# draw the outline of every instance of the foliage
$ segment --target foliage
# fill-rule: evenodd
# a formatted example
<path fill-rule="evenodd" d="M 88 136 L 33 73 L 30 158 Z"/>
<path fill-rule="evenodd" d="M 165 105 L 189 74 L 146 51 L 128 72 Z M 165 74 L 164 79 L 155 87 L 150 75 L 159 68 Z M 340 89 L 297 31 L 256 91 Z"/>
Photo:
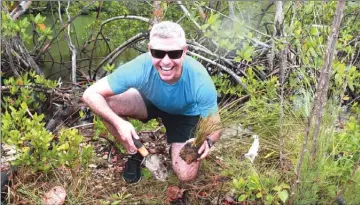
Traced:
<path fill-rule="evenodd" d="M 284 183 L 277 185 L 275 180 L 271 178 L 262 178 L 260 179 L 259 175 L 255 173 L 249 176 L 245 179 L 241 177 L 237 179 L 233 177 L 232 185 L 235 189 L 235 193 L 239 202 L 245 202 L 250 203 L 259 202 L 265 204 L 278 204 L 285 203 L 289 196 L 289 192 L 290 186 Z"/>
<path fill-rule="evenodd" d="M 46 90 L 50 90 L 55 88 L 57 86 L 57 82 L 55 81 L 45 79 L 43 75 L 38 75 L 34 72 L 29 72 L 17 78 L 11 77 L 7 79 L 4 79 L 4 85 L 9 87 L 9 94 L 7 97 L 4 93 L 2 103 L 2 108 L 6 108 L 12 106 L 15 108 L 19 108 L 22 102 L 26 103 L 29 109 L 31 110 L 39 108 L 40 103 L 44 103 L 47 99 Z M 39 88 L 40 90 L 35 89 Z"/>
<path fill-rule="evenodd" d="M 39 115 L 36 112 L 31 119 L 27 116 L 28 112 L 28 107 L 26 103 L 22 101 L 20 108 L 16 109 L 12 106 L 8 107 L 10 111 L 6 110 L 6 112 L 2 114 L 2 138 L 7 144 L 16 146 L 17 158 L 12 165 L 28 167 L 34 171 L 48 171 L 52 168 L 56 168 L 64 165 L 71 168 L 77 168 L 81 165 L 86 166 L 92 156 L 92 146 L 84 146 L 81 150 L 80 145 L 83 139 L 83 136 L 78 135 L 77 130 L 62 130 L 58 136 L 56 137 L 45 129 L 43 121 L 44 116 L 43 114 Z"/>
<path fill-rule="evenodd" d="M 128 199 L 132 197 L 132 194 L 131 194 L 124 192 L 118 192 L 120 193 L 112 194 L 110 198 L 112 199 L 108 200 L 103 200 L 101 201 L 101 205 L 115 205 L 122 204 Z"/>
<path fill-rule="evenodd" d="M 29 41 L 31 38 L 31 37 L 26 31 L 26 29 L 30 24 L 29 20 L 26 18 L 24 18 L 18 21 L 14 21 L 10 18 L 9 14 L 6 14 L 3 10 L 1 13 L 2 17 L 1 32 L 2 37 L 5 38 L 16 37 L 14 36 L 20 35 L 23 40 L 25 41 Z"/>
<path fill-rule="evenodd" d="M 334 132 L 329 126 L 327 130 L 331 130 L 321 136 L 321 144 L 320 155 L 323 156 L 316 159 L 311 159 L 307 154 L 305 160 L 306 162 L 303 168 L 302 177 L 305 180 L 300 184 L 297 199 L 298 202 L 310 204 L 324 202 L 324 204 L 333 199 L 342 187 L 352 187 L 351 189 L 345 188 L 345 195 L 352 193 L 353 189 L 357 190 L 360 189 L 360 181 L 356 174 L 352 179 L 350 176 L 354 169 L 355 164 L 360 156 L 360 133 L 359 120 L 353 116 L 350 116 L 342 130 L 342 128 L 337 127 Z M 347 203 L 352 204 L 357 203 L 358 199 L 355 194 L 351 197 L 345 197 Z M 325 126 L 323 127 L 326 131 Z"/>
<path fill-rule="evenodd" d="M 2 11 L 2 23 L 1 28 L 2 32 L 2 36 L 6 38 L 14 37 L 18 35 L 26 42 L 27 42 L 28 44 L 31 39 L 31 37 L 28 32 L 28 27 L 32 24 L 36 25 L 35 26 L 35 30 L 38 35 L 38 36 L 37 40 L 40 41 L 50 39 L 48 40 L 52 39 L 52 31 L 50 27 L 46 27 L 45 23 L 46 17 L 42 16 L 39 12 L 35 17 L 32 15 L 30 15 L 30 22 L 27 17 L 24 18 L 17 21 L 12 20 L 9 15 Z"/>

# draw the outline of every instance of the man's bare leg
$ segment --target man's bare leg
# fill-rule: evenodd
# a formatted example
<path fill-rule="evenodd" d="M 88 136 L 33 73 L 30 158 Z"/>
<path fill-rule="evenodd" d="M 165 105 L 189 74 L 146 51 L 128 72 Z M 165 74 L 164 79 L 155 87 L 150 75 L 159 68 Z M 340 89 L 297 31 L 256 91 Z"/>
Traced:
<path fill-rule="evenodd" d="M 142 120 L 147 118 L 148 114 L 147 115 L 147 110 L 143 99 L 140 93 L 135 89 L 132 88 L 123 93 L 113 96 L 106 98 L 106 100 L 111 109 L 118 115 L 122 117 L 130 117 L 136 119 Z M 103 121 L 104 125 L 106 126 L 108 130 L 114 137 L 118 141 L 125 146 L 126 150 L 130 153 L 133 153 L 137 151 L 135 150 L 129 150 L 129 147 L 121 141 L 120 136 L 115 127 L 111 124 L 105 121 Z"/>
<path fill-rule="evenodd" d="M 199 161 L 194 162 L 190 164 L 187 164 L 179 155 L 181 148 L 186 144 L 184 143 L 172 143 L 171 146 L 171 151 L 172 165 L 173 169 L 177 176 L 180 181 L 185 182 L 192 181 L 196 178 L 200 163 Z"/>

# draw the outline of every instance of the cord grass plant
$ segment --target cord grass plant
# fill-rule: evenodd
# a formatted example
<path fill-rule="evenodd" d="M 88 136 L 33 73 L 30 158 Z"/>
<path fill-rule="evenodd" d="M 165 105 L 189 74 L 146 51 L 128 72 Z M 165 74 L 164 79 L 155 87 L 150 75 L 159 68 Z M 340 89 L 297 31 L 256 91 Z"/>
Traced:
<path fill-rule="evenodd" d="M 212 116 L 205 118 L 200 118 L 195 130 L 194 137 L 194 141 L 188 141 L 180 151 L 180 156 L 183 160 L 189 164 L 195 161 L 199 156 L 198 151 L 201 146 L 207 138 L 213 133 L 217 132 L 221 132 L 226 128 L 230 127 L 238 122 L 239 116 L 241 116 L 241 106 L 237 103 L 243 99 L 241 98 L 228 102 L 222 103 L 219 110 L 218 114 L 220 118 L 218 121 L 216 116 Z"/>

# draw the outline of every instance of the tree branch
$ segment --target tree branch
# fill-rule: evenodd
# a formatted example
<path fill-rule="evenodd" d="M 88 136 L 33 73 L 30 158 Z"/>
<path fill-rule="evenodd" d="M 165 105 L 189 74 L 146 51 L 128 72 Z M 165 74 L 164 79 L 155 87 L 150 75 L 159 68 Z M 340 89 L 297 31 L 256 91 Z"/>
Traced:
<path fill-rule="evenodd" d="M 136 42 L 145 38 L 148 36 L 148 33 L 139 33 L 134 36 L 126 41 L 109 54 L 106 58 L 102 60 L 102 61 L 96 68 L 94 72 L 94 74 L 92 79 L 95 80 L 96 78 L 96 74 L 97 72 L 105 63 L 107 61 L 113 56 L 117 56 L 117 55 L 121 54 L 121 53 L 125 47 L 129 46 Z"/>
<path fill-rule="evenodd" d="M 240 85 L 247 91 L 247 86 L 241 82 L 241 80 L 239 76 L 235 74 L 232 70 L 224 66 L 213 61 L 198 54 L 194 53 L 190 51 L 187 51 L 187 53 L 198 58 L 203 60 L 207 62 L 220 68 L 234 78 L 236 82 Z"/>
<path fill-rule="evenodd" d="M 202 30 L 200 26 L 191 15 L 184 5 L 183 5 L 181 1 L 177 1 L 178 4 L 185 14 L 185 15 L 189 17 L 189 18 L 194 24 L 198 29 L 201 33 L 202 31 Z"/>
<path fill-rule="evenodd" d="M 326 54 L 324 57 L 324 64 L 320 75 L 313 107 L 310 115 L 308 119 L 308 123 L 306 129 L 306 134 L 304 138 L 303 144 L 301 149 L 300 158 L 296 168 L 296 178 L 293 183 L 291 187 L 291 192 L 289 201 L 289 205 L 293 205 L 295 200 L 295 194 L 297 190 L 297 186 L 300 182 L 301 178 L 301 169 L 304 158 L 306 148 L 309 137 L 313 118 L 315 114 L 317 116 L 316 125 L 316 129 L 313 140 L 313 146 L 314 150 L 311 151 L 316 151 L 315 147 L 318 139 L 314 140 L 320 129 L 321 119 L 321 115 L 323 107 L 326 103 L 327 91 L 328 89 L 329 73 L 334 55 L 335 47 L 339 31 L 339 27 L 342 19 L 344 7 L 344 0 L 339 0 L 335 13 L 335 14 L 331 29 L 331 32 L 328 38 Z"/>

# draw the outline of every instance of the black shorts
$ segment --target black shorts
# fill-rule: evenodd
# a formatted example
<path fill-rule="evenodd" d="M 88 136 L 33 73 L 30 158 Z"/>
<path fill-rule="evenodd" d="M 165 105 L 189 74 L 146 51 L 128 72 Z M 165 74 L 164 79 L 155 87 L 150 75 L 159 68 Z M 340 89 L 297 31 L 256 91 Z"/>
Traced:
<path fill-rule="evenodd" d="M 196 129 L 196 125 L 198 124 L 200 117 L 199 115 L 195 116 L 177 115 L 170 114 L 159 109 L 150 101 L 143 95 L 142 96 L 144 101 L 147 109 L 148 118 L 141 121 L 146 122 L 155 118 L 161 118 L 162 122 L 166 129 L 167 142 L 169 143 L 180 142 L 184 142 L 193 137 Z"/>

